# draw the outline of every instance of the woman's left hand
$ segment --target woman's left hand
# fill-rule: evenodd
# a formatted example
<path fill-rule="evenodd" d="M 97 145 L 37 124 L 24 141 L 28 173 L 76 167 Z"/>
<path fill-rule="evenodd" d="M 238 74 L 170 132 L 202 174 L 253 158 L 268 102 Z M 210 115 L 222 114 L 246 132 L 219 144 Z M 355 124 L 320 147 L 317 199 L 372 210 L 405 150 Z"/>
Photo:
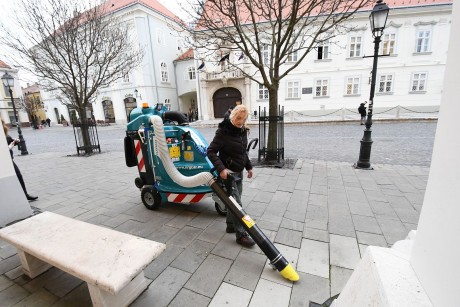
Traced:
<path fill-rule="evenodd" d="M 248 170 L 248 173 L 247 178 L 252 178 L 253 174 L 252 168 L 251 170 Z"/>

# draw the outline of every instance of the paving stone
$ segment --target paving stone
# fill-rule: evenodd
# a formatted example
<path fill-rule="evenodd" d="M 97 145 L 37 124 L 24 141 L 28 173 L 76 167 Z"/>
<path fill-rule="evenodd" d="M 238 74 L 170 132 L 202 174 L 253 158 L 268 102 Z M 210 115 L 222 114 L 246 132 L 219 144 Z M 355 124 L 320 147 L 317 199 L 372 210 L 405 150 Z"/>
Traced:
<path fill-rule="evenodd" d="M 130 306 L 136 307 L 147 306 L 167 306 L 174 298 L 179 292 L 187 281 L 190 278 L 191 274 L 175 268 L 168 267 L 149 285 L 148 289 L 143 292 Z"/>
<path fill-rule="evenodd" d="M 385 238 L 388 244 L 391 246 L 397 241 L 402 240 L 407 236 L 408 232 L 407 230 L 404 226 L 399 220 L 387 219 L 379 218 L 377 220 L 379 224 Z"/>
<path fill-rule="evenodd" d="M 328 203 L 327 200 L 327 191 L 323 194 L 316 194 L 312 191 L 309 196 L 308 201 L 308 206 L 314 205 L 315 206 L 326 207 Z"/>
<path fill-rule="evenodd" d="M 166 243 L 169 240 L 180 231 L 180 229 L 168 226 L 162 226 L 162 227 L 155 230 L 149 235 L 146 238 L 150 240 L 162 243 Z"/>
<path fill-rule="evenodd" d="M 261 279 L 258 284 L 248 307 L 258 307 L 262 306 L 267 307 L 288 307 L 291 293 L 291 288 L 267 280 Z"/>
<path fill-rule="evenodd" d="M 59 297 L 62 297 L 80 285 L 83 281 L 69 274 L 65 273 L 59 275 L 54 278 L 48 280 L 45 284 L 45 289 L 46 289 L 53 294 Z"/>
<path fill-rule="evenodd" d="M 237 307 L 248 306 L 249 303 L 252 296 L 253 292 L 224 282 L 223 281 L 208 307 L 223 307 L 221 306 L 230 307 Z"/>
<path fill-rule="evenodd" d="M 144 269 L 144 275 L 148 278 L 154 280 L 173 262 L 178 255 L 182 253 L 184 249 L 180 247 L 171 244 L 167 244 L 165 250 L 151 263 Z"/>
<path fill-rule="evenodd" d="M 182 228 L 187 225 L 191 221 L 198 215 L 197 213 L 188 211 L 184 211 L 179 215 L 178 215 L 174 218 L 168 222 L 167 221 L 166 226 L 169 226 L 177 228 Z"/>
<path fill-rule="evenodd" d="M 353 270 L 348 269 L 331 265 L 331 297 L 337 294 L 341 293 L 342 290 L 353 272 Z"/>
<path fill-rule="evenodd" d="M 199 235 L 198 239 L 209 242 L 215 244 L 217 244 L 222 238 L 225 234 L 226 225 L 225 222 L 221 222 L 217 220 L 216 220 Z"/>
<path fill-rule="evenodd" d="M 394 209 L 400 220 L 404 223 L 418 224 L 419 218 L 419 212 L 418 212 L 414 209 L 411 207 L 409 208 L 394 208 Z"/>
<path fill-rule="evenodd" d="M 57 297 L 44 289 L 41 289 L 36 292 L 28 296 L 22 300 L 18 303 L 13 306 L 16 307 L 31 307 L 29 306 L 38 307 L 45 307 L 50 306 L 57 301 L 58 301 L 58 297 Z"/>
<path fill-rule="evenodd" d="M 233 264 L 224 279 L 224 281 L 230 284 L 252 291 L 254 291 L 263 269 L 266 261 L 266 256 L 243 249 L 233 263 Z"/>
<path fill-rule="evenodd" d="M 113 228 L 115 228 L 119 226 L 132 218 L 132 216 L 124 214 L 120 214 L 107 220 L 102 223 L 102 225 L 107 226 Z"/>
<path fill-rule="evenodd" d="M 368 202 L 359 202 L 349 201 L 348 203 L 351 214 L 353 214 L 365 216 L 371 216 L 373 217 L 374 215 L 371 208 L 367 203 Z"/>
<path fill-rule="evenodd" d="M 392 219 L 399 220 L 399 218 L 394 210 L 390 205 L 389 203 L 383 202 L 371 201 L 372 202 L 369 202 L 370 207 L 371 207 L 375 217 L 378 219 L 382 218 L 387 219 Z"/>
<path fill-rule="evenodd" d="M 327 243 L 305 239 L 302 239 L 302 243 L 301 248 L 299 254 L 299 259 L 297 267 L 298 271 L 315 275 L 326 278 L 329 278 L 329 244 Z"/>
<path fill-rule="evenodd" d="M 296 231 L 289 229 L 283 228 L 279 228 L 275 240 L 276 243 L 278 243 L 293 247 L 300 248 L 302 236 L 302 232 L 300 231 Z"/>
<path fill-rule="evenodd" d="M 0 261 L 0 275 L 4 274 L 4 273 L 9 271 L 16 267 L 20 266 L 20 260 L 18 255 L 16 254 L 8 258 L 4 259 Z"/>
<path fill-rule="evenodd" d="M 256 201 L 251 201 L 245 209 L 246 212 L 251 216 L 260 216 L 264 213 L 267 206 L 267 204 L 265 203 L 260 202 Z"/>
<path fill-rule="evenodd" d="M 7 277 L 11 280 L 15 280 L 16 279 L 24 274 L 22 268 L 22 266 L 18 266 L 10 271 L 6 272 L 5 275 Z"/>
<path fill-rule="evenodd" d="M 343 236 L 354 237 L 355 235 L 355 230 L 353 222 L 351 216 L 347 214 L 343 215 L 340 215 L 334 214 L 329 216 L 329 222 L 328 227 L 329 233 Z"/>
<path fill-rule="evenodd" d="M 180 247 L 185 248 L 195 239 L 200 235 L 203 230 L 201 229 L 188 226 L 185 226 L 173 237 L 169 240 L 168 239 L 167 244 L 172 244 Z"/>
<path fill-rule="evenodd" d="M 216 245 L 212 251 L 211 252 L 212 254 L 226 258 L 234 260 L 237 257 L 241 250 L 242 246 L 236 243 L 236 235 L 233 233 L 230 234 L 226 233 L 222 238 Z"/>
<path fill-rule="evenodd" d="M 359 244 L 359 249 L 361 258 L 363 258 L 366 250 L 368 246 L 368 245 L 363 244 Z"/>
<path fill-rule="evenodd" d="M 353 222 L 355 230 L 358 231 L 370 233 L 380 234 L 382 233 L 378 224 L 375 218 L 373 217 L 357 215 L 352 215 Z"/>
<path fill-rule="evenodd" d="M 0 301 L 2 306 L 12 306 L 25 298 L 29 295 L 29 293 L 21 287 L 15 284 L 14 284 L 2 291 L 0 291 Z"/>
<path fill-rule="evenodd" d="M 171 264 L 171 266 L 182 270 L 191 273 L 195 272 L 195 271 L 209 254 L 214 247 L 214 244 L 207 242 L 199 240 L 194 240 Z"/>
<path fill-rule="evenodd" d="M 92 302 L 88 288 L 85 282 L 78 287 L 62 298 L 59 301 L 52 305 L 54 307 L 73 307 L 92 306 Z"/>
<path fill-rule="evenodd" d="M 368 245 L 379 246 L 384 247 L 388 247 L 387 243 L 384 236 L 380 234 L 376 234 L 363 232 L 356 231 L 358 242 L 358 243 Z"/>
<path fill-rule="evenodd" d="M 284 228 L 296 231 L 303 231 L 304 227 L 304 224 L 305 223 L 294 220 L 286 218 L 283 218 L 280 227 L 283 228 Z M 302 220 L 303 222 L 303 219 Z"/>
<path fill-rule="evenodd" d="M 314 302 L 320 304 L 326 301 L 330 296 L 330 284 L 329 279 L 301 272 L 298 272 L 300 277 L 300 281 L 293 284 L 291 297 L 289 307 L 308 307 L 310 302 Z"/>
<path fill-rule="evenodd" d="M 306 210 L 306 206 L 304 212 L 300 212 L 296 210 L 290 211 L 292 210 L 286 210 L 284 214 L 284 218 L 294 221 L 304 223 L 305 219 Z"/>
<path fill-rule="evenodd" d="M 316 229 L 314 228 L 305 227 L 302 236 L 307 239 L 325 242 L 329 242 L 329 234 L 327 230 Z"/>
<path fill-rule="evenodd" d="M 201 307 L 208 306 L 211 300 L 211 299 L 207 297 L 193 292 L 187 289 L 183 288 L 168 306 L 169 307 L 181 307 L 185 306 L 190 307 Z"/>
<path fill-rule="evenodd" d="M 5 276 L 0 275 L 0 291 L 1 291 L 13 285 L 13 281 L 12 283 L 8 278 L 3 277 Z"/>
<path fill-rule="evenodd" d="M 354 269 L 360 259 L 360 255 L 356 238 L 342 236 L 331 234 L 330 237 L 330 264 L 344 268 Z"/>
<path fill-rule="evenodd" d="M 2 247 L 0 249 L 0 259 L 5 259 L 10 257 L 16 254 L 17 253 L 17 249 L 12 245 L 9 245 L 9 244 Z"/>
<path fill-rule="evenodd" d="M 198 269 L 192 276 L 185 286 L 188 289 L 211 298 L 214 296 L 220 284 L 223 280 L 229 269 L 233 261 L 217 256 L 210 254 L 205 260 Z"/>

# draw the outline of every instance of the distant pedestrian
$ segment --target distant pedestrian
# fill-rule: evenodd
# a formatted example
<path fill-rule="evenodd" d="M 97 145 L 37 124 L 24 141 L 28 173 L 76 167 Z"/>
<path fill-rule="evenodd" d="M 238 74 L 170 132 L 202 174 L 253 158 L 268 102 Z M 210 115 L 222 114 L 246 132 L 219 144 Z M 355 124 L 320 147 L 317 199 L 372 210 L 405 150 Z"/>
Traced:
<path fill-rule="evenodd" d="M 38 196 L 33 196 L 29 194 L 28 193 L 24 182 L 23 177 L 18 167 L 15 163 L 13 159 L 13 150 L 14 146 L 18 145 L 20 141 L 19 139 L 14 139 L 8 134 L 9 130 L 2 118 L 1 120 L 3 128 L 6 138 L 11 157 L 14 169 L 20 184 L 24 192 L 27 199 L 28 200 L 34 200 L 38 199 Z"/>
<path fill-rule="evenodd" d="M 46 120 L 48 127 L 50 127 L 51 121 L 48 117 Z"/>
<path fill-rule="evenodd" d="M 361 118 L 361 123 L 359 124 L 363 125 L 364 125 L 364 124 L 366 120 L 366 109 L 365 104 L 367 104 L 367 101 L 363 102 L 365 103 L 361 103 L 358 109 L 359 114 L 360 112 Z"/>
<path fill-rule="evenodd" d="M 193 122 L 193 110 L 194 109 L 190 108 L 188 114 L 188 120 L 189 122 Z"/>

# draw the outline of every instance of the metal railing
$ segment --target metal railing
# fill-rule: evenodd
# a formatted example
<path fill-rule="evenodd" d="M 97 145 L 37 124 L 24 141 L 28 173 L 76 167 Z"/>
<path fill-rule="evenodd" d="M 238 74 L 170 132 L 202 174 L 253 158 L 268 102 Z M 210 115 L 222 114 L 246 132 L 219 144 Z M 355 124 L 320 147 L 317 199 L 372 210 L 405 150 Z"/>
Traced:
<path fill-rule="evenodd" d="M 284 107 L 278 106 L 278 115 L 272 116 L 267 115 L 265 106 L 262 112 L 259 106 L 259 140 L 258 161 L 260 162 L 262 158 L 265 160 L 268 158 L 270 160 L 275 160 L 279 162 L 284 159 Z M 268 135 L 267 131 L 269 128 L 270 123 L 276 123 L 276 129 L 277 145 L 276 150 L 269 149 L 267 146 L 268 140 L 267 141 Z"/>
<path fill-rule="evenodd" d="M 77 122 L 79 123 L 73 123 L 73 129 L 75 138 L 77 153 L 79 156 L 81 151 L 83 154 L 92 153 L 97 150 L 101 152 L 96 123 L 90 122 L 83 123 Z M 84 132 L 84 126 L 86 126 L 88 130 L 88 136 L 90 144 L 85 147 L 83 134 Z"/>

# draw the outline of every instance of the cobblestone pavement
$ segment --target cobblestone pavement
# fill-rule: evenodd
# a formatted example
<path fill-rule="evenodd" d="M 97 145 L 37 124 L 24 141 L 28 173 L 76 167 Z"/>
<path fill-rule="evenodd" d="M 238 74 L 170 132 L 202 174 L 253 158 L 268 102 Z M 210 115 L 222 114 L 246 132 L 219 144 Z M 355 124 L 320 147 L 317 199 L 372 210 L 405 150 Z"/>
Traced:
<path fill-rule="evenodd" d="M 351 161 L 335 162 L 301 158 L 292 169 L 257 168 L 252 179 L 245 179 L 243 201 L 246 210 L 287 259 L 293 263 L 302 279 L 294 284 L 285 280 L 267 265 L 265 256 L 258 247 L 246 249 L 236 244 L 234 235 L 225 233 L 225 219 L 216 213 L 213 202 L 208 198 L 194 206 L 166 203 L 157 211 L 149 211 L 142 204 L 139 190 L 133 185 L 138 170 L 125 166 L 121 143 L 125 130 L 120 127 L 104 127 L 99 130 L 104 153 L 88 157 L 76 157 L 71 141 L 63 140 L 63 133 L 72 140 L 71 128 L 52 127 L 43 131 L 24 130 L 31 155 L 15 157 L 31 193 L 39 195 L 39 200 L 30 204 L 42 209 L 167 244 L 166 251 L 146 268 L 145 275 L 153 282 L 131 306 L 241 306 L 262 307 L 307 306 L 310 300 L 319 303 L 340 292 L 368 245 L 389 246 L 404 238 L 410 230 L 416 229 L 430 168 L 424 166 L 406 165 L 373 164 L 374 171 L 356 170 L 351 167 Z M 0 240 L 0 306 L 91 306 L 87 284 L 55 268 L 32 280 L 22 274 L 18 255 L 13 247 Z M 435 124 L 424 124 L 414 126 L 403 124 L 397 130 L 385 125 L 374 126 L 376 134 L 372 157 L 378 156 L 378 142 L 404 128 L 412 137 L 400 132 L 401 142 L 405 141 L 410 145 L 420 141 L 419 148 L 432 146 Z M 358 154 L 362 126 L 339 125 L 332 127 L 303 126 L 293 129 L 305 139 L 307 135 L 331 135 L 330 144 L 350 133 L 359 133 L 358 139 L 352 140 Z M 389 139 L 387 147 L 402 154 L 408 163 L 416 158 L 409 149 L 397 148 Z M 312 151 L 323 149 L 311 146 L 311 142 L 297 142 L 304 148 L 313 147 Z M 332 153 L 328 157 L 343 157 Z M 209 132 L 212 138 L 213 128 Z"/>
<path fill-rule="evenodd" d="M 306 158 L 314 160 L 334 161 L 354 163 L 359 159 L 360 141 L 363 136 L 364 127 L 355 122 L 335 124 L 331 123 L 292 125 L 285 125 L 285 158 Z M 371 163 L 405 165 L 416 165 L 429 167 L 430 163 L 436 127 L 436 121 L 423 122 L 374 122 L 372 135 L 373 141 L 371 156 Z M 23 132 L 29 152 L 35 154 L 53 151 L 59 153 L 72 155 L 76 154 L 75 141 L 72 127 L 52 127 L 38 130 L 27 128 Z M 106 127 L 98 127 L 98 131 L 102 152 L 123 151 L 123 139 L 126 127 L 114 125 Z M 196 127 L 208 142 L 212 140 L 216 127 L 201 127 Z M 255 138 L 259 136 L 258 127 L 252 125 L 250 137 Z M 250 152 L 251 157 L 257 158 L 257 149 Z M 16 135 L 14 130 L 11 135 Z"/>

